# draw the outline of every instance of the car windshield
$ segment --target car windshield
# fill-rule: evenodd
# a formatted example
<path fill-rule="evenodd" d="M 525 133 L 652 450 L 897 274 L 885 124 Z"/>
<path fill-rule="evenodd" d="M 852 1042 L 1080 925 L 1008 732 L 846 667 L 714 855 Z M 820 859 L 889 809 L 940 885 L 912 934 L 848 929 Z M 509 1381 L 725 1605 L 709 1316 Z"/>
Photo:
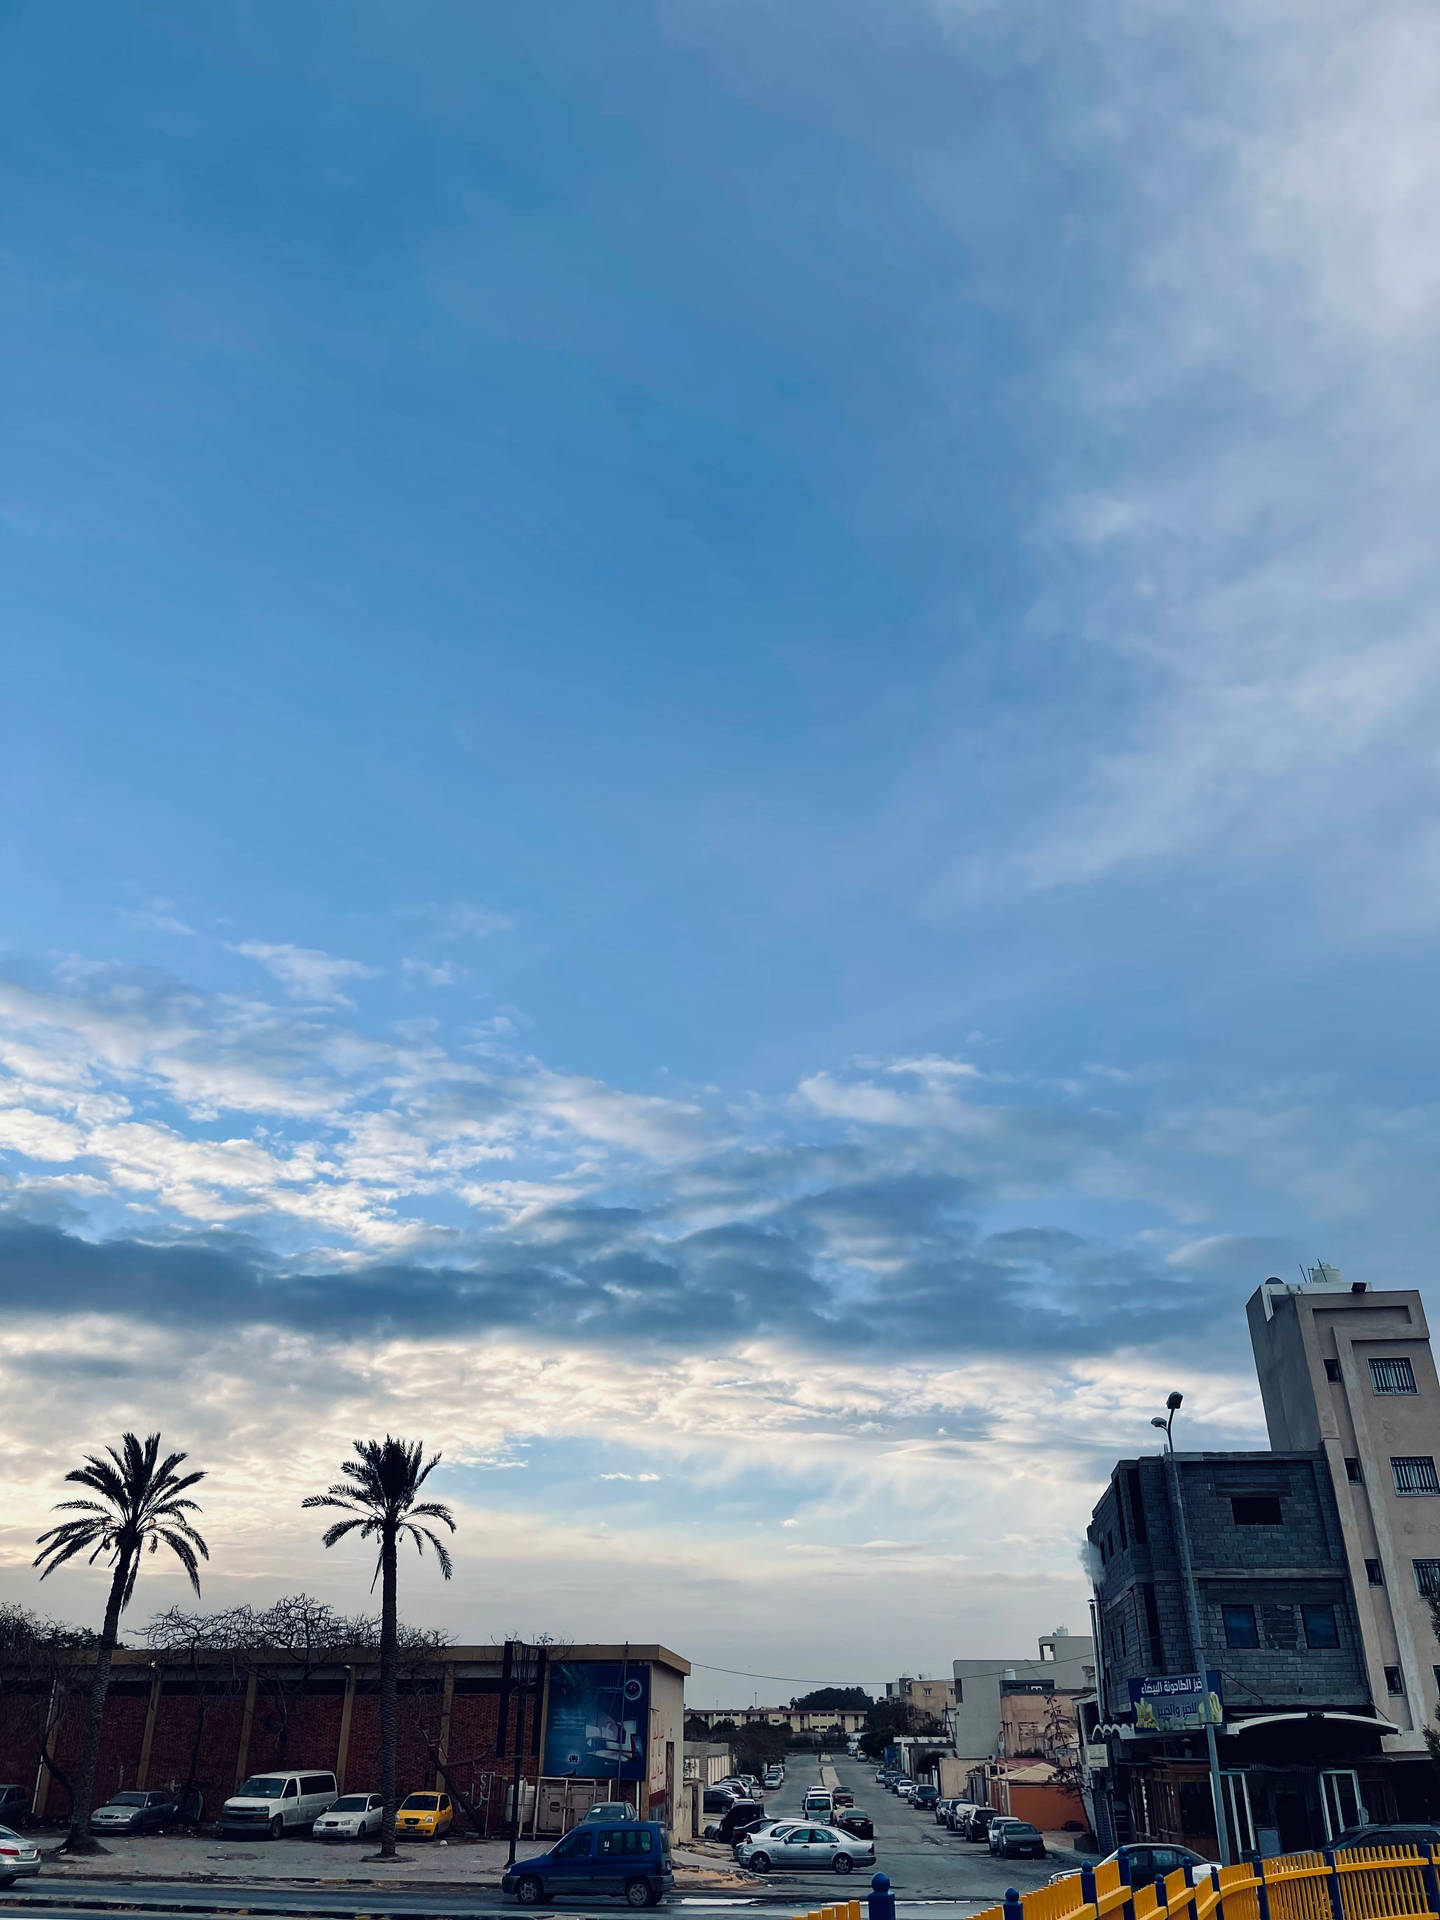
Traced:
<path fill-rule="evenodd" d="M 282 1778 L 271 1776 L 255 1776 L 246 1780 L 236 1793 L 235 1798 L 282 1798 L 286 1781 Z"/>
<path fill-rule="evenodd" d="M 123 1791 L 115 1793 L 106 1804 L 115 1806 L 136 1807 L 144 1807 L 147 1803 L 148 1796 L 143 1792 L 133 1791 Z"/>
<path fill-rule="evenodd" d="M 330 1810 L 331 1812 L 342 1813 L 363 1812 L 368 1810 L 368 1797 L 363 1795 L 351 1795 L 342 1797 L 334 1802 Z"/>
<path fill-rule="evenodd" d="M 13 1830 L 4 1825 L 0 1825 L 0 1839 L 9 1840 L 20 1841 L 22 1837 Z"/>
<path fill-rule="evenodd" d="M 436 1794 L 416 1793 L 409 1796 L 401 1803 L 402 1809 L 409 1810 L 434 1811 L 438 1806 L 438 1798 Z"/>

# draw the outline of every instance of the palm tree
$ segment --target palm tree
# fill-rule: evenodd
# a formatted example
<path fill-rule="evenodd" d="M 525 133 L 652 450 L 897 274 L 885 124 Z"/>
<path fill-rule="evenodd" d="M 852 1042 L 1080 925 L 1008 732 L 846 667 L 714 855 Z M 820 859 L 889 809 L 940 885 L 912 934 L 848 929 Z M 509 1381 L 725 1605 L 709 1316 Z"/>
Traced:
<path fill-rule="evenodd" d="M 134 1433 L 126 1432 L 119 1451 L 107 1446 L 105 1456 L 86 1456 L 86 1465 L 68 1472 L 65 1480 L 88 1487 L 98 1498 L 58 1502 L 54 1510 L 78 1514 L 37 1537 L 40 1552 L 32 1564 L 43 1568 L 41 1580 L 88 1548 L 90 1565 L 100 1559 L 113 1568 L 86 1716 L 81 1762 L 72 1799 L 66 1849 L 75 1853 L 99 1850 L 89 1828 L 103 1713 L 121 1614 L 133 1594 L 140 1557 L 147 1544 L 152 1555 L 163 1542 L 181 1562 L 197 1595 L 201 1589 L 196 1554 L 208 1560 L 208 1546 L 185 1516 L 200 1510 L 197 1502 L 182 1495 L 205 1475 L 202 1470 L 180 1475 L 176 1471 L 188 1456 L 183 1451 L 159 1458 L 160 1434 L 150 1434 L 142 1443 Z"/>
<path fill-rule="evenodd" d="M 345 1480 L 303 1501 L 303 1508 L 337 1508 L 353 1517 L 332 1523 L 322 1538 L 326 1549 L 353 1531 L 379 1542 L 376 1576 L 381 1582 L 380 1694 L 381 1788 L 384 1807 L 380 1858 L 394 1859 L 397 1798 L 397 1547 L 402 1536 L 410 1536 L 422 1556 L 426 1540 L 433 1548 L 445 1579 L 452 1577 L 453 1565 L 447 1548 L 430 1527 L 416 1523 L 427 1518 L 456 1530 L 450 1510 L 437 1502 L 416 1503 L 417 1493 L 442 1456 L 423 1459 L 423 1442 L 412 1443 L 387 1435 L 384 1441 L 352 1441 L 355 1457 L 341 1464 Z"/>

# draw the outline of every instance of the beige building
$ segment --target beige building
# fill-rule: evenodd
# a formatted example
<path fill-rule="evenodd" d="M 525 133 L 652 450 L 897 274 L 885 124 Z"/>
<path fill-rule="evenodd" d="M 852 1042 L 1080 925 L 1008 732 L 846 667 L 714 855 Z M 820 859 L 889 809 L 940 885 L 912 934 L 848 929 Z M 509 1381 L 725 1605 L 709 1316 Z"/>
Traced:
<path fill-rule="evenodd" d="M 955 1704 L 955 1686 L 953 1681 L 903 1678 L 887 1685 L 887 1699 L 897 1704 L 903 1704 L 918 1713 L 940 1721 Z"/>
<path fill-rule="evenodd" d="M 1436 1710 L 1440 1652 L 1430 1614 L 1429 1597 L 1440 1589 L 1440 1388 L 1420 1294 L 1414 1290 L 1377 1290 L 1344 1281 L 1337 1269 L 1319 1265 L 1301 1286 L 1270 1279 L 1248 1300 L 1247 1313 L 1271 1445 L 1277 1450 L 1323 1450 L 1332 1477 L 1376 1711 L 1400 1731 L 1385 1740 L 1386 1752 L 1398 1755 L 1425 1752 L 1422 1728 Z"/>

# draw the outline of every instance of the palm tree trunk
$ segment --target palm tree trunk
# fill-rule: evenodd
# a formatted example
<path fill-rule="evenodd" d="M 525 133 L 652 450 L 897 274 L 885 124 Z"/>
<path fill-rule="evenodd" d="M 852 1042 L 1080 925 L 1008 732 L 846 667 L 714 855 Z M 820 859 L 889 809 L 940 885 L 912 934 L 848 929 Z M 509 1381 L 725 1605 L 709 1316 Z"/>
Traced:
<path fill-rule="evenodd" d="M 395 1526 L 387 1525 L 381 1539 L 381 1585 L 380 1684 L 379 1707 L 383 1817 L 380 1856 L 388 1860 L 396 1857 L 395 1830 L 397 1803 L 398 1634 L 397 1629 L 397 1543 Z"/>
<path fill-rule="evenodd" d="M 119 1621 L 131 1565 L 132 1554 L 122 1551 L 116 1562 L 106 1608 L 86 1716 L 81 1762 L 73 1795 L 65 1850 L 74 1853 L 95 1853 L 103 1850 L 89 1831 L 103 1718 L 113 1654 L 118 1641 Z"/>

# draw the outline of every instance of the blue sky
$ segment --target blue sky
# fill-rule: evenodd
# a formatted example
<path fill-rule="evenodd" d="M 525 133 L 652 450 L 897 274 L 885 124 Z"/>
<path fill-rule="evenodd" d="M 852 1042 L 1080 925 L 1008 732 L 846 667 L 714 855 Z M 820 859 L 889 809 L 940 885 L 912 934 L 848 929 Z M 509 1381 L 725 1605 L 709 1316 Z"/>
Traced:
<path fill-rule="evenodd" d="M 474 1539 L 460 1595 L 421 1588 L 411 1610 L 478 1635 L 517 1626 L 663 1637 L 698 1660 L 801 1677 L 886 1677 L 1084 1622 L 1074 1545 L 1109 1459 L 1142 1443 L 1149 1403 L 1177 1382 L 1212 1444 L 1259 1436 L 1239 1308 L 1257 1280 L 1324 1256 L 1374 1281 L 1425 1284 L 1436 1230 L 1437 637 L 1435 629 L 1440 26 L 1418 4 L 992 5 L 982 1 L 670 4 L 485 8 L 450 5 L 10 8 L 5 23 L 2 559 L 7 690 L 0 717 L 0 1354 L 13 1446 L 0 1591 L 33 1598 L 29 1544 L 63 1464 L 126 1423 L 159 1423 L 212 1465 L 217 1595 L 292 1580 L 346 1594 L 293 1509 L 353 1432 L 395 1423 L 444 1443 Z M 921 1598 L 902 1631 L 876 1602 L 900 1577 Z M 80 1575 L 47 1602 L 80 1612 L 94 1600 Z"/>

